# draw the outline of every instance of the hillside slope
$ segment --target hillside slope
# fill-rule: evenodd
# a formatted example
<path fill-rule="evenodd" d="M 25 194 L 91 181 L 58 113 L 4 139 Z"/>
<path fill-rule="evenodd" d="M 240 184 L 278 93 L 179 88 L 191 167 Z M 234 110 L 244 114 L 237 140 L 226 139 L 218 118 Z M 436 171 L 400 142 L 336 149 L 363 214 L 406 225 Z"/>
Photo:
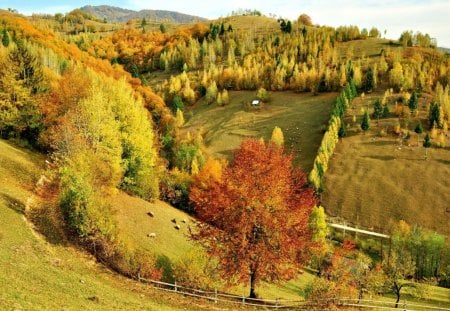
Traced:
<path fill-rule="evenodd" d="M 233 150 L 239 147 L 242 140 L 247 137 L 261 137 L 268 141 L 275 126 L 279 126 L 283 130 L 286 150 L 294 152 L 295 160 L 306 172 L 311 169 L 313 162 L 323 134 L 321 130 L 328 122 L 329 116 L 336 93 L 321 94 L 317 96 L 310 94 L 299 94 L 292 92 L 273 92 L 271 96 L 272 100 L 257 107 L 251 107 L 250 103 L 255 97 L 255 92 L 249 91 L 230 91 L 230 103 L 223 107 L 216 105 L 209 105 L 202 99 L 184 114 L 188 120 L 182 130 L 193 135 L 198 131 L 202 132 L 208 150 L 216 156 L 230 156 Z"/>
<path fill-rule="evenodd" d="M 93 15 L 101 19 L 106 18 L 110 22 L 126 22 L 132 19 L 142 19 L 144 18 L 148 20 L 164 21 L 167 20 L 177 23 L 188 23 L 206 21 L 206 19 L 201 17 L 195 16 L 190 15 L 172 11 L 160 10 L 147 10 L 135 11 L 106 5 L 94 6 L 87 5 L 79 9 L 85 12 Z"/>
<path fill-rule="evenodd" d="M 165 310 L 208 309 L 207 305 L 196 304 L 192 308 L 192 303 L 178 297 L 162 293 L 115 274 L 94 261 L 92 257 L 63 242 L 51 244 L 33 230 L 24 215 L 26 206 L 33 194 L 32 190 L 44 163 L 43 157 L 12 145 L 0 139 L 0 305 L 0 309 L 29 310 L 83 310 Z"/>
<path fill-rule="evenodd" d="M 347 136 L 338 144 L 335 154 L 330 162 L 330 167 L 325 176 L 325 190 L 323 196 L 323 203 L 329 215 L 342 217 L 351 223 L 387 233 L 394 221 L 403 220 L 412 225 L 416 225 L 450 236 L 450 209 L 448 208 L 450 183 L 448 177 L 450 173 L 450 148 L 430 148 L 427 153 L 423 147 L 425 133 L 419 134 L 414 133 L 414 127 L 420 122 L 426 125 L 428 112 L 425 99 L 421 99 L 417 117 L 409 117 L 408 123 L 402 122 L 412 137 L 403 141 L 391 130 L 401 120 L 394 114 L 378 122 L 373 120 L 371 129 L 365 134 L 361 132 L 359 123 L 362 118 L 363 107 L 371 105 L 381 94 L 370 94 L 363 99 L 357 98 L 345 122 L 350 125 Z M 389 104 L 390 111 L 395 111 L 395 104 Z M 388 134 L 380 137 L 379 133 L 382 129 Z M 353 124 L 352 115 L 357 115 L 357 122 Z"/>

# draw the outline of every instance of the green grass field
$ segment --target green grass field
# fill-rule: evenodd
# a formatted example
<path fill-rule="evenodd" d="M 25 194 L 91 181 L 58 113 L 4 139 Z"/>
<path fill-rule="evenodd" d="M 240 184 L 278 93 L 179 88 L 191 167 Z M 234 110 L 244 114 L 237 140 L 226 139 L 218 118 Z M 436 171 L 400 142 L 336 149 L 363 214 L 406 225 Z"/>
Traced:
<path fill-rule="evenodd" d="M 210 309 L 212 305 L 206 302 L 188 299 L 158 291 L 113 273 L 98 263 L 90 256 L 67 244 L 62 243 L 56 244 L 49 243 L 45 237 L 36 233 L 24 216 L 25 205 L 33 193 L 34 184 L 41 172 L 44 158 L 0 139 L 0 310 L 175 310 L 187 310 Z"/>
<path fill-rule="evenodd" d="M 381 94 L 366 96 L 363 101 L 359 98 L 354 101 L 354 108 L 349 110 L 346 122 L 351 124 L 348 137 L 344 138 L 338 145 L 325 177 L 325 191 L 323 197 L 323 203 L 329 215 L 342 217 L 352 223 L 377 230 L 387 230 L 392 222 L 403 219 L 410 224 L 415 224 L 450 236 L 450 211 L 449 207 L 450 191 L 450 152 L 448 136 L 446 148 L 430 148 L 427 160 L 425 156 L 425 149 L 422 145 L 425 133 L 418 135 L 413 131 L 419 119 L 427 129 L 426 121 L 427 109 L 421 101 L 419 116 L 399 119 L 393 115 L 389 118 L 380 120 L 378 126 L 376 120 L 372 120 L 370 130 L 365 135 L 358 129 L 363 115 L 361 108 L 373 103 L 375 97 Z M 410 140 L 402 140 L 392 132 L 392 128 L 399 121 L 406 128 L 410 130 Z M 388 135 L 380 138 L 379 131 L 384 128 Z M 357 115 L 357 123 L 352 125 L 352 115 Z M 390 111 L 394 111 L 394 106 L 390 105 Z"/>
<path fill-rule="evenodd" d="M 210 152 L 216 156 L 230 156 L 232 151 L 237 148 L 242 140 L 247 137 L 261 137 L 268 141 L 275 126 L 279 126 L 284 134 L 286 150 L 294 152 L 295 163 L 299 164 L 305 171 L 309 171 L 312 167 L 313 162 L 323 134 L 321 130 L 326 128 L 330 113 L 336 94 L 332 93 L 322 94 L 315 96 L 309 93 L 305 94 L 299 94 L 292 92 L 271 92 L 271 101 L 263 104 L 259 107 L 251 107 L 250 103 L 255 97 L 255 92 L 249 91 L 229 91 L 230 103 L 222 108 L 216 104 L 207 105 L 205 101 L 201 100 L 185 112 L 186 123 L 182 130 L 185 134 L 188 130 L 193 134 L 200 130 L 204 135 L 204 141 Z"/>

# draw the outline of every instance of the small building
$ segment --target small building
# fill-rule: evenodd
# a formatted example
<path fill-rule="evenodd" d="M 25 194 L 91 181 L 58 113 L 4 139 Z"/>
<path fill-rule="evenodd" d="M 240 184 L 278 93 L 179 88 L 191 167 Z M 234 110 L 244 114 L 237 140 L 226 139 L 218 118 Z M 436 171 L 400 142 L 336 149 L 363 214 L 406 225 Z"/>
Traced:
<path fill-rule="evenodd" d="M 253 99 L 255 100 L 252 100 L 251 104 L 253 105 L 251 106 L 259 106 L 261 102 L 261 101 L 257 99 Z"/>

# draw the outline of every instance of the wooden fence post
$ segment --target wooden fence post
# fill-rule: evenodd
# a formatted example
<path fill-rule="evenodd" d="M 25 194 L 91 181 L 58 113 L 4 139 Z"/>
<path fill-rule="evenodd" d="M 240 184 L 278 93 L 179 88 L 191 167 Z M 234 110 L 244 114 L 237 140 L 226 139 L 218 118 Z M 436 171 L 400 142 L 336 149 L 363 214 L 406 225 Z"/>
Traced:
<path fill-rule="evenodd" d="M 243 289 L 242 302 L 243 306 L 245 303 L 245 289 Z"/>
<path fill-rule="evenodd" d="M 176 293 L 177 291 L 177 283 L 175 279 L 174 284 L 174 289 Z"/>
<path fill-rule="evenodd" d="M 408 310 L 405 308 L 407 307 L 407 303 L 406 300 L 404 300 L 403 309 L 404 311 Z"/>
<path fill-rule="evenodd" d="M 215 303 L 219 302 L 218 301 L 218 295 L 217 288 L 215 288 Z"/>

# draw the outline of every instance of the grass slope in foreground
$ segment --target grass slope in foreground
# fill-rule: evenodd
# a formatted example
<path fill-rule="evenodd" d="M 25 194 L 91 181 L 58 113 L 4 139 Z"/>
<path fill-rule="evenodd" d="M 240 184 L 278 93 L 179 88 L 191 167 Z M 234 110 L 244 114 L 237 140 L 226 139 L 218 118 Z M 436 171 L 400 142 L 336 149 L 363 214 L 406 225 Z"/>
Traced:
<path fill-rule="evenodd" d="M 253 91 L 229 91 L 230 103 L 222 107 L 215 104 L 208 105 L 204 100 L 200 100 L 189 110 L 185 110 L 185 117 L 188 121 L 182 130 L 194 134 L 199 130 L 203 132 L 206 145 L 215 156 L 230 156 L 232 151 L 240 146 L 241 140 L 247 137 L 261 137 L 268 141 L 275 126 L 279 126 L 284 134 L 286 150 L 294 152 L 294 162 L 298 164 L 308 173 L 311 168 L 323 135 L 322 129 L 326 128 L 332 107 L 337 94 L 332 92 L 315 96 L 310 93 L 304 94 L 299 94 L 292 92 L 271 92 L 271 101 L 258 107 L 251 107 L 250 102 L 257 97 Z"/>
<path fill-rule="evenodd" d="M 0 139 L 0 310 L 7 310 L 134 310 L 189 310 L 208 309 L 208 303 L 185 299 L 179 296 L 171 295 L 154 290 L 113 273 L 99 264 L 90 256 L 64 243 L 51 244 L 33 231 L 24 216 L 25 206 L 32 193 L 34 183 L 39 176 L 44 159 L 40 156 L 16 147 Z"/>

